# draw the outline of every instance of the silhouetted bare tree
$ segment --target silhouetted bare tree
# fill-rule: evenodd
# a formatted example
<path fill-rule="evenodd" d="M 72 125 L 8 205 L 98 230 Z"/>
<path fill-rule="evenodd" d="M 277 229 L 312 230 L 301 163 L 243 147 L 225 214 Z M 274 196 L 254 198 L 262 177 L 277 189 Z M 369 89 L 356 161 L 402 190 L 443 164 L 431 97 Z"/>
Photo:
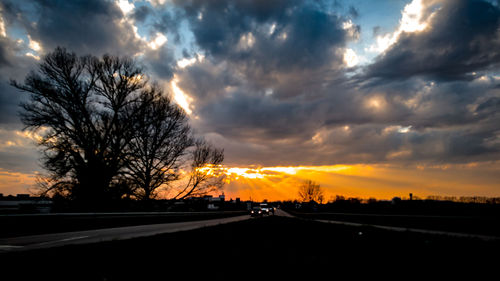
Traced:
<path fill-rule="evenodd" d="M 298 190 L 299 199 L 303 202 L 309 202 L 314 201 L 320 203 L 322 203 L 324 199 L 323 191 L 319 184 L 317 184 L 313 181 L 309 180 L 307 180 L 299 186 L 299 192 Z"/>
<path fill-rule="evenodd" d="M 152 198 L 159 186 L 177 178 L 180 158 L 191 145 L 194 149 L 193 175 L 185 195 L 194 194 L 198 191 L 205 190 L 211 176 L 204 176 L 195 171 L 206 164 L 220 164 L 223 159 L 222 151 L 208 146 L 203 142 L 194 143 L 185 113 L 165 95 L 161 91 L 158 86 L 149 84 L 142 71 L 133 60 L 105 55 L 101 58 L 90 56 L 80 57 L 61 48 L 56 48 L 53 52 L 46 55 L 42 61 L 37 72 L 31 72 L 26 78 L 23 84 L 11 80 L 13 86 L 30 94 L 30 99 L 22 105 L 21 119 L 28 130 L 36 131 L 42 135 L 38 144 L 44 148 L 43 164 L 48 172 L 47 179 L 42 181 L 46 191 L 54 190 L 86 205 L 98 206 L 114 198 L 119 198 L 132 193 L 141 198 Z M 130 191 L 130 185 L 136 189 Z"/>
<path fill-rule="evenodd" d="M 141 69 L 136 66 L 132 60 L 105 55 L 100 59 L 90 56 L 79 57 L 61 48 L 57 48 L 52 52 L 45 56 L 37 72 L 30 72 L 23 85 L 12 80 L 12 86 L 31 94 L 31 99 L 22 104 L 21 118 L 27 129 L 38 131 L 42 128 L 46 129 L 39 144 L 45 148 L 43 163 L 54 183 L 52 187 L 64 186 L 70 189 L 71 196 L 75 199 L 88 202 L 108 199 L 111 193 L 110 188 L 112 180 L 123 166 L 123 152 L 132 138 L 132 124 L 129 116 L 134 114 L 131 107 L 148 82 L 141 78 Z"/>
<path fill-rule="evenodd" d="M 186 185 L 172 198 L 177 199 L 182 199 L 187 197 L 200 196 L 219 189 L 223 184 L 223 175 L 219 169 L 219 165 L 224 161 L 224 153 L 223 149 L 219 149 L 202 140 L 195 141 L 194 147 L 191 152 L 191 164 L 189 168 L 188 179 Z"/>
<path fill-rule="evenodd" d="M 185 153 L 187 148 L 193 145 L 194 141 L 190 134 L 190 128 L 188 124 L 188 120 L 183 110 L 176 104 L 171 101 L 169 97 L 165 96 L 158 87 L 154 86 L 142 94 L 137 105 L 139 114 L 134 118 L 134 127 L 135 135 L 129 145 L 130 153 L 127 158 L 127 173 L 134 188 L 134 195 L 140 199 L 147 200 L 155 197 L 157 189 L 161 186 L 178 179 L 178 169 L 181 164 L 181 158 Z"/>

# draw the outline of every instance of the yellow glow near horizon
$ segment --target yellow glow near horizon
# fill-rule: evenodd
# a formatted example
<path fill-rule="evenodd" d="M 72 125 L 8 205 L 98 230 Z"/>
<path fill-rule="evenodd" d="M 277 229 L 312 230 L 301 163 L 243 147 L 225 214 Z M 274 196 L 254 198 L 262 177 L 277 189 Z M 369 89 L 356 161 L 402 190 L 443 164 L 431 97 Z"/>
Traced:
<path fill-rule="evenodd" d="M 498 184 L 500 177 L 500 162 L 487 163 L 452 164 L 441 166 L 403 166 L 384 164 L 325 165 L 321 166 L 311 166 L 239 167 L 227 167 L 220 165 L 216 167 L 204 167 L 205 171 L 213 170 L 220 174 L 225 176 L 224 192 L 228 198 L 236 198 L 258 200 L 293 200 L 297 199 L 298 186 L 305 180 L 312 180 L 323 186 L 326 200 L 330 200 L 337 195 L 365 198 L 390 199 L 396 196 L 404 197 L 411 193 L 421 198 L 425 198 L 430 195 L 455 196 L 483 196 L 496 197 L 500 196 L 500 190 Z M 405 156 L 409 151 L 397 151 L 392 156 L 396 158 Z"/>
<path fill-rule="evenodd" d="M 225 175 L 227 183 L 241 178 L 252 179 L 261 179 L 265 178 L 278 177 L 283 174 L 288 175 L 296 175 L 301 172 L 305 171 L 328 172 L 340 172 L 345 171 L 351 168 L 351 166 L 343 165 L 319 166 L 294 166 L 282 167 L 278 166 L 274 167 L 249 167 L 245 168 L 239 167 L 225 167 L 221 165 L 215 166 L 206 165 L 208 166 L 198 169 L 208 174 L 217 173 Z"/>
<path fill-rule="evenodd" d="M 5 195 L 11 194 L 13 195 L 21 193 L 29 193 L 35 186 L 37 173 L 25 173 L 8 171 L 0 168 L 0 193 L 3 193 Z"/>
<path fill-rule="evenodd" d="M 305 180 L 312 180 L 319 184 L 324 190 L 324 196 L 327 201 L 338 195 L 349 197 L 390 199 L 396 196 L 404 197 L 411 193 L 421 198 L 425 198 L 430 195 L 451 196 L 477 196 L 500 197 L 500 161 L 493 162 L 458 164 L 434 165 L 416 165 L 364 164 L 309 166 L 284 166 L 262 167 L 255 166 L 241 167 L 229 167 L 221 165 L 213 167 L 207 166 L 199 170 L 212 175 L 221 175 L 225 177 L 225 184 L 222 191 L 226 194 L 226 198 L 234 198 L 238 197 L 244 200 L 252 199 L 258 201 L 266 199 L 272 201 L 297 199 L 298 186 Z M 34 186 L 36 173 L 25 174 L 7 171 L 0 169 L 0 193 L 9 194 L 26 193 Z M 403 150 L 394 152 L 394 158 L 402 157 L 409 152 Z"/>

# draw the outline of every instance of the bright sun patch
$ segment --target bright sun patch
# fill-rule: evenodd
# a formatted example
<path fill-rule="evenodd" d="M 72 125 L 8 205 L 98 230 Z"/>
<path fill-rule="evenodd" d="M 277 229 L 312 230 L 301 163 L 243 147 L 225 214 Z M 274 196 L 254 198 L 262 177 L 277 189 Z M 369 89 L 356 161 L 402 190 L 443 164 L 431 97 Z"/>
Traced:
<path fill-rule="evenodd" d="M 303 172 L 323 172 L 332 173 L 346 171 L 352 167 L 345 165 L 317 166 L 296 166 L 282 167 L 278 166 L 274 167 L 225 167 L 222 165 L 212 166 L 211 164 L 199 169 L 200 170 L 210 175 L 213 174 L 225 175 L 227 183 L 238 180 L 247 179 L 266 179 L 279 178 L 284 175 L 293 176 Z"/>
<path fill-rule="evenodd" d="M 182 107 L 189 116 L 192 112 L 190 108 L 190 103 L 193 99 L 187 95 L 179 88 L 177 84 L 178 83 L 178 79 L 175 75 L 170 84 L 174 94 L 174 98 L 178 105 Z"/>
<path fill-rule="evenodd" d="M 5 25 L 4 21 L 0 13 L 0 36 L 5 37 L 7 36 Z"/>
<path fill-rule="evenodd" d="M 151 49 L 155 50 L 159 48 L 167 42 L 167 37 L 164 35 L 160 33 L 157 33 L 155 38 L 150 42 L 149 41 L 148 45 Z"/>
<path fill-rule="evenodd" d="M 359 62 L 359 59 L 357 55 L 354 51 L 354 50 L 348 48 L 348 49 L 345 50 L 344 57 L 344 61 L 348 67 L 352 67 L 356 66 Z"/>
<path fill-rule="evenodd" d="M 116 3 L 123 13 L 124 14 L 126 15 L 132 11 L 135 7 L 135 5 L 127 0 L 120 0 L 116 2 Z"/>
<path fill-rule="evenodd" d="M 424 12 L 425 8 L 421 0 L 413 0 L 412 2 L 406 5 L 402 13 L 399 26 L 397 30 L 392 33 L 389 33 L 381 36 L 377 36 L 376 43 L 367 48 L 367 51 L 371 52 L 380 53 L 386 50 L 395 43 L 396 43 L 400 35 L 404 32 L 408 33 L 419 32 L 424 31 L 428 26 L 428 22 L 435 12 L 426 18 L 424 16 Z"/>

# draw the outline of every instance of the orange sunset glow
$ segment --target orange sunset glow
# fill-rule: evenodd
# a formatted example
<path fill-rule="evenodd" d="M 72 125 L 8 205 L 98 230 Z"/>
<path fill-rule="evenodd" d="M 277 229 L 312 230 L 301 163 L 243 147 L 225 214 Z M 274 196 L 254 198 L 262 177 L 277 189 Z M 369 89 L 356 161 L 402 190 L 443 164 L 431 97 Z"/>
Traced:
<path fill-rule="evenodd" d="M 484 196 L 493 197 L 497 195 L 498 184 L 496 177 L 500 172 L 500 166 L 498 162 L 490 163 L 473 163 L 465 165 L 447 165 L 400 167 L 392 165 L 374 164 L 337 165 L 321 166 L 290 166 L 260 167 L 256 166 L 238 167 L 219 166 L 215 168 L 208 167 L 200 169 L 208 173 L 218 173 L 223 174 L 225 183 L 221 191 L 215 195 L 224 192 L 227 198 L 240 198 L 244 200 L 297 200 L 297 188 L 305 180 L 311 180 L 315 181 L 325 188 L 325 200 L 331 200 L 337 195 L 348 197 L 390 199 L 396 196 L 404 197 L 411 193 L 421 198 L 433 195 L 452 196 Z M 36 175 L 11 172 L 3 170 L 0 174 L 0 189 L 6 194 L 11 194 L 36 192 Z"/>
<path fill-rule="evenodd" d="M 494 177 L 500 172 L 500 167 L 498 162 L 490 163 L 473 163 L 465 165 L 446 165 L 402 167 L 392 165 L 372 164 L 313 166 L 265 167 L 231 167 L 203 168 L 207 171 L 215 170 L 225 175 L 225 184 L 223 191 L 228 198 L 236 198 L 258 200 L 293 200 L 297 198 L 297 188 L 303 181 L 308 179 L 318 182 L 325 190 L 325 197 L 328 201 L 338 195 L 349 197 L 390 199 L 396 196 L 404 197 L 411 193 L 422 198 L 433 195 L 456 196 L 496 196 L 498 184 Z"/>

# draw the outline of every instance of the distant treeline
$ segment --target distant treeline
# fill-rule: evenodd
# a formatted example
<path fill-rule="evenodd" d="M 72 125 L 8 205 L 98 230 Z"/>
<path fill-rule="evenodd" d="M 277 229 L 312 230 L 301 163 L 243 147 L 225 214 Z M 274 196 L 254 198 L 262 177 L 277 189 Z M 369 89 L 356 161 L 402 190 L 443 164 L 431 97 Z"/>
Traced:
<path fill-rule="evenodd" d="M 395 202 L 403 200 L 422 201 L 422 200 L 431 201 L 447 201 L 461 203 L 491 204 L 500 204 L 500 197 L 471 196 L 463 196 L 459 197 L 455 196 L 449 196 L 431 195 L 424 198 L 426 199 L 416 196 L 412 196 L 412 198 L 406 197 L 395 197 L 390 200 L 379 200 L 375 198 L 370 198 L 366 199 L 357 197 L 346 197 L 339 195 L 334 196 L 336 197 L 331 197 L 328 203 L 333 203 L 337 201 L 347 201 L 355 203 L 367 204 L 381 201 L 385 202 L 390 201 Z"/>
<path fill-rule="evenodd" d="M 432 195 L 426 197 L 426 200 L 445 201 L 457 202 L 464 203 L 469 203 L 490 204 L 500 204 L 500 197 L 494 197 L 472 196 L 463 196 L 459 197 L 451 196 L 440 196 Z"/>
<path fill-rule="evenodd" d="M 307 202 L 301 202 L 297 200 L 280 202 L 281 208 L 294 212 L 303 212 L 307 213 L 314 212 L 341 213 L 409 214 L 426 215 L 459 215 L 500 216 L 500 198 L 496 197 L 495 198 L 475 196 L 473 197 L 459 197 L 429 196 L 424 199 L 414 196 L 406 198 L 395 197 L 390 200 L 378 200 L 374 198 L 365 199 L 354 197 L 346 197 L 338 195 L 333 197 L 326 203 L 321 204 L 315 201 Z"/>
<path fill-rule="evenodd" d="M 394 197 L 390 200 L 384 199 L 368 198 L 352 197 L 348 197 L 340 195 L 336 195 L 331 197 L 327 202 L 322 203 L 314 201 L 309 202 L 305 203 L 300 200 L 293 200 L 277 201 L 275 202 L 290 204 L 304 204 L 325 205 L 339 203 L 364 204 L 385 203 L 390 203 L 394 204 L 403 201 L 431 201 L 450 202 L 457 203 L 490 204 L 500 204 L 500 197 L 471 196 L 450 196 L 430 195 L 423 198 L 416 196 L 412 196 L 412 198 L 406 197 Z"/>

